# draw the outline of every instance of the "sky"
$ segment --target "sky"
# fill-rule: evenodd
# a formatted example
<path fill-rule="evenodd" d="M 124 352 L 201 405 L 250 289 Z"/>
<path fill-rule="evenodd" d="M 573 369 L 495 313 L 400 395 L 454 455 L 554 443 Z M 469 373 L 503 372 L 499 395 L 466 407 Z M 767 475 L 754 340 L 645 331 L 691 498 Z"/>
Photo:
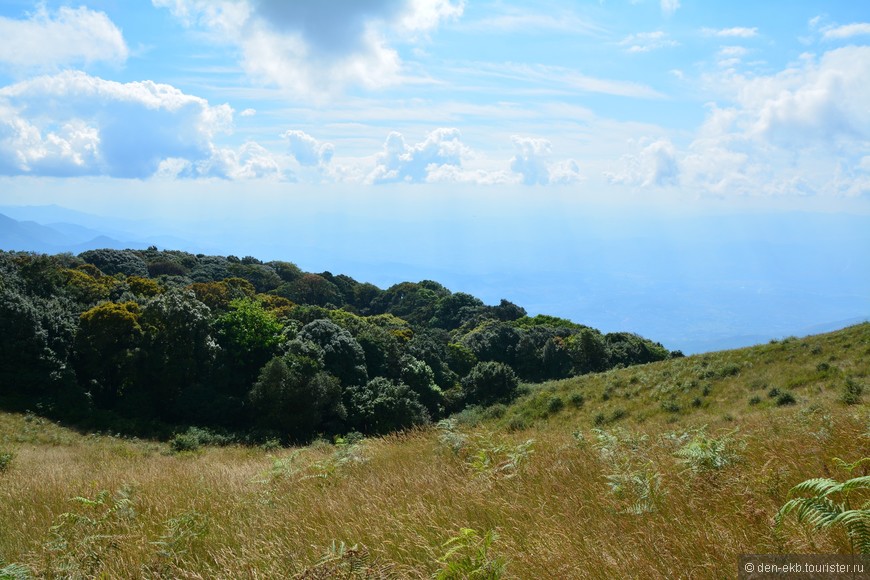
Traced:
<path fill-rule="evenodd" d="M 736 254 L 766 264 L 779 243 L 829 244 L 845 226 L 861 231 L 870 213 L 870 6 L 854 1 L 713 2 L 697 0 L 513 0 L 184 0 L 3 1 L 0 10 L 0 205 L 52 204 L 143 223 L 225 253 L 250 253 L 296 261 L 311 270 L 345 268 L 358 278 L 384 284 L 413 275 L 456 282 L 460 290 L 533 296 L 554 314 L 588 317 L 611 329 L 634 323 L 652 333 L 662 329 L 639 317 L 602 317 L 589 301 L 628 288 L 635 304 L 610 304 L 614 311 L 636 308 L 637 295 L 653 301 L 697 288 L 681 284 L 705 261 L 740 264 Z M 830 296 L 808 286 L 815 299 L 793 307 L 786 318 L 799 327 L 870 313 L 866 248 L 851 245 L 829 247 L 861 274 L 849 279 L 852 302 L 833 313 L 818 308 Z M 779 322 L 721 329 L 709 314 L 723 308 L 708 304 L 680 316 L 711 332 L 773 334 L 788 325 Z M 767 283 L 789 288 L 798 272 L 785 269 L 772 279 L 757 268 L 739 304 Z M 518 279 L 544 270 L 568 284 L 559 291 Z M 595 293 L 585 286 L 599 274 L 612 277 L 613 286 Z M 590 245 L 613 258 L 604 265 L 588 257 Z M 788 234 L 809 219 L 821 229 Z M 642 248 L 666 248 L 641 261 Z M 704 244 L 716 246 L 705 258 L 696 253 Z M 665 334 L 679 343 L 679 328 Z"/>

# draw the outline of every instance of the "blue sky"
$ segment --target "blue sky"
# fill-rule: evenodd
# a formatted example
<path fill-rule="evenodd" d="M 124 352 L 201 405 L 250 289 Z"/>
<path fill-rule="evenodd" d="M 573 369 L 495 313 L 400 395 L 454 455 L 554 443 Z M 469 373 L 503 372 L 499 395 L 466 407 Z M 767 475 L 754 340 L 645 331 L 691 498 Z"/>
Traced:
<path fill-rule="evenodd" d="M 672 234 L 699 216 L 768 215 L 766 243 L 776 243 L 786 214 L 870 216 L 870 8 L 860 1 L 716 2 L 693 0 L 510 1 L 438 0 L 320 0 L 314 3 L 261 0 L 191 0 L 35 2 L 4 1 L 0 10 L 0 205 L 57 204 L 120 218 L 151 220 L 152 227 L 209 243 L 218 250 L 240 254 L 229 242 L 324 270 L 337 260 L 362 279 L 390 280 L 367 267 L 391 261 L 439 272 L 459 262 L 466 265 L 462 291 L 484 287 L 472 274 L 481 264 L 503 264 L 501 275 L 511 275 L 510 263 L 480 241 L 495 233 L 528 241 L 512 248 L 524 268 L 557 258 L 562 268 L 578 259 L 576 223 L 595 233 L 678 240 L 681 248 L 701 239 Z M 293 227 L 264 226 L 277 216 L 287 223 L 305 221 L 306 244 L 246 243 L 261 237 L 292 239 Z M 735 230 L 756 235 L 757 220 L 730 220 L 729 232 L 693 229 L 697 236 L 733 240 Z M 410 223 L 419 224 L 391 249 L 379 240 Z M 558 297 L 545 303 L 555 313 L 588 316 Z M 342 250 L 379 255 L 344 261 Z M 867 314 L 867 300 L 842 312 Z M 354 225 L 357 238 L 344 233 L 335 224 Z M 684 260 L 677 250 L 667 262 Z"/>

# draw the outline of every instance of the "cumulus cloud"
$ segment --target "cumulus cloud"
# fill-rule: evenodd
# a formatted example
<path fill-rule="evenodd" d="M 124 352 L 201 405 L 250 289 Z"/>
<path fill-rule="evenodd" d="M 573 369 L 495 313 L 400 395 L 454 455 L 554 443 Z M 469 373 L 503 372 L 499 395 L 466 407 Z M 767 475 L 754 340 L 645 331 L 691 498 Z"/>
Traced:
<path fill-rule="evenodd" d="M 680 44 L 676 41 L 668 38 L 666 33 L 662 31 L 656 31 L 652 32 L 640 33 L 630 35 L 621 41 L 620 45 L 626 47 L 626 50 L 631 53 L 643 53 L 662 48 L 677 46 Z"/>
<path fill-rule="evenodd" d="M 520 176 L 523 184 L 528 185 L 566 184 L 575 182 L 581 179 L 579 167 L 574 160 L 564 160 L 553 163 L 547 161 L 552 151 L 552 143 L 545 139 L 529 137 L 513 136 L 511 139 L 514 144 L 516 152 L 510 163 L 511 170 Z"/>
<path fill-rule="evenodd" d="M 93 11 L 85 7 L 73 8 L 63 7 L 51 12 L 41 3 L 36 11 L 23 20 L 0 17 L 0 64 L 17 68 L 53 69 L 74 64 L 86 64 L 99 61 L 122 63 L 128 58 L 128 49 L 121 32 L 111 21 L 105 13 Z"/>
<path fill-rule="evenodd" d="M 142 178 L 153 174 L 165 159 L 178 158 L 194 161 L 211 159 L 214 147 L 212 141 L 215 135 L 230 131 L 232 124 L 232 109 L 227 105 L 212 106 L 204 99 L 184 93 L 172 86 L 149 81 L 126 83 L 109 81 L 80 72 L 67 71 L 59 74 L 39 77 L 0 88 L 0 170 L 7 174 L 62 175 L 102 175 Z"/>
<path fill-rule="evenodd" d="M 523 183 L 527 185 L 544 184 L 549 183 L 549 172 L 544 157 L 551 153 L 551 144 L 548 140 L 536 138 L 513 136 L 512 140 L 517 151 L 510 163 L 511 170 L 521 175 Z"/>
<path fill-rule="evenodd" d="M 332 159 L 334 152 L 334 146 L 329 143 L 322 143 L 306 133 L 299 130 L 288 130 L 282 136 L 288 140 L 291 153 L 300 165 L 307 166 L 320 166 L 328 164 Z"/>
<path fill-rule="evenodd" d="M 257 143 L 247 142 L 237 149 L 212 147 L 209 158 L 194 161 L 180 158 L 171 158 L 163 160 L 154 175 L 161 178 L 198 178 L 209 177 L 232 180 L 256 179 L 265 178 L 281 178 L 282 174 L 278 161 L 273 154 Z"/>
<path fill-rule="evenodd" d="M 775 76 L 743 80 L 737 102 L 743 109 L 743 117 L 749 132 L 784 145 L 794 145 L 796 140 L 812 143 L 833 143 L 839 140 L 864 141 L 870 139 L 870 110 L 865 104 L 870 101 L 870 46 L 850 46 L 825 53 L 817 64 L 814 60 L 806 61 L 801 68 L 791 68 Z"/>
<path fill-rule="evenodd" d="M 353 85 L 374 89 L 401 81 L 401 60 L 391 42 L 397 39 L 413 40 L 437 27 L 441 21 L 459 17 L 464 9 L 464 0 L 371 0 L 355 2 L 340 0 L 321 0 L 317 2 L 288 2 L 281 0 L 244 0 L 237 2 L 202 0 L 152 0 L 154 5 L 167 8 L 186 25 L 202 27 L 239 47 L 243 66 L 251 76 L 304 96 L 315 96 Z"/>
<path fill-rule="evenodd" d="M 381 152 L 377 155 L 375 168 L 369 175 L 367 181 L 373 183 L 406 182 L 427 182 L 431 173 L 438 172 L 439 179 L 444 180 L 445 167 L 461 168 L 463 157 L 468 156 L 470 150 L 461 141 L 460 131 L 455 128 L 439 128 L 429 133 L 424 141 L 410 146 L 406 144 L 403 136 L 397 132 L 391 132 L 388 136 Z"/>
<path fill-rule="evenodd" d="M 800 62 L 774 75 L 745 77 L 730 71 L 723 72 L 722 84 L 732 90 L 718 103 L 710 105 L 706 120 L 691 143 L 682 151 L 677 151 L 671 142 L 663 139 L 641 143 L 639 150 L 623 157 L 618 170 L 607 174 L 611 182 L 648 187 L 677 184 L 693 190 L 719 195 L 867 195 L 870 191 L 870 174 L 867 160 L 870 155 L 870 110 L 865 106 L 870 100 L 870 46 L 849 46 L 825 53 L 819 58 L 807 56 Z"/>
<path fill-rule="evenodd" d="M 660 139 L 650 142 L 639 142 L 640 149 L 637 153 L 626 155 L 621 160 L 622 168 L 618 172 L 605 174 L 609 180 L 614 183 L 645 187 L 655 186 L 660 187 L 671 185 L 677 185 L 680 173 L 676 150 L 673 144 L 667 139 Z"/>

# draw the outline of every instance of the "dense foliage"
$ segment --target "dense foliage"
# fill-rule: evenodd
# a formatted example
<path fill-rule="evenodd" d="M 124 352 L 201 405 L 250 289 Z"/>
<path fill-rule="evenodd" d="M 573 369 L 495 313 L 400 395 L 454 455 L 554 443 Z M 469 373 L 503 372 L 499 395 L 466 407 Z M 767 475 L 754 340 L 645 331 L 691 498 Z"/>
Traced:
<path fill-rule="evenodd" d="M 434 281 L 404 282 L 384 290 L 343 275 L 306 273 L 290 262 L 198 255 L 152 247 L 146 250 L 91 250 L 77 256 L 0 252 L 0 406 L 15 410 L 30 409 L 60 419 L 93 426 L 144 431 L 193 424 L 297 441 L 354 430 L 379 434 L 438 419 L 465 406 L 508 402 L 518 393 L 520 381 L 536 382 L 664 359 L 673 355 L 660 345 L 630 333 L 605 333 L 553 316 L 528 317 L 524 309 L 506 300 L 493 307 L 466 293 L 454 293 Z"/>

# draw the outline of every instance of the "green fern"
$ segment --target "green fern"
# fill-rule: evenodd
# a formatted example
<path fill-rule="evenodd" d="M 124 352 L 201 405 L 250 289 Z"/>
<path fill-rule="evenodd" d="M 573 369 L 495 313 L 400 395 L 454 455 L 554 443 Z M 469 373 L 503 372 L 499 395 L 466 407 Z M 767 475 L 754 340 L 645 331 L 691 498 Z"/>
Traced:
<path fill-rule="evenodd" d="M 490 549 L 492 545 L 498 538 L 497 533 L 491 530 L 482 535 L 476 530 L 468 528 L 461 528 L 459 535 L 452 537 L 442 545 L 447 549 L 445 553 L 439 560 L 444 567 L 435 575 L 436 580 L 498 580 L 504 575 L 505 567 L 505 561 L 501 558 L 491 558 Z"/>
<path fill-rule="evenodd" d="M 841 527 L 849 539 L 853 553 L 870 554 L 870 496 L 870 476 L 864 475 L 841 482 L 828 478 L 812 478 L 796 485 L 790 491 L 790 495 L 801 494 L 813 494 L 809 497 L 798 497 L 790 500 L 777 512 L 776 525 L 780 525 L 784 517 L 793 513 L 799 523 L 807 523 L 817 529 Z M 851 475 L 852 471 L 864 462 L 870 462 L 870 458 L 865 458 L 851 464 L 835 458 L 835 462 Z M 862 495 L 864 500 L 859 507 L 853 507 L 856 495 Z"/>

